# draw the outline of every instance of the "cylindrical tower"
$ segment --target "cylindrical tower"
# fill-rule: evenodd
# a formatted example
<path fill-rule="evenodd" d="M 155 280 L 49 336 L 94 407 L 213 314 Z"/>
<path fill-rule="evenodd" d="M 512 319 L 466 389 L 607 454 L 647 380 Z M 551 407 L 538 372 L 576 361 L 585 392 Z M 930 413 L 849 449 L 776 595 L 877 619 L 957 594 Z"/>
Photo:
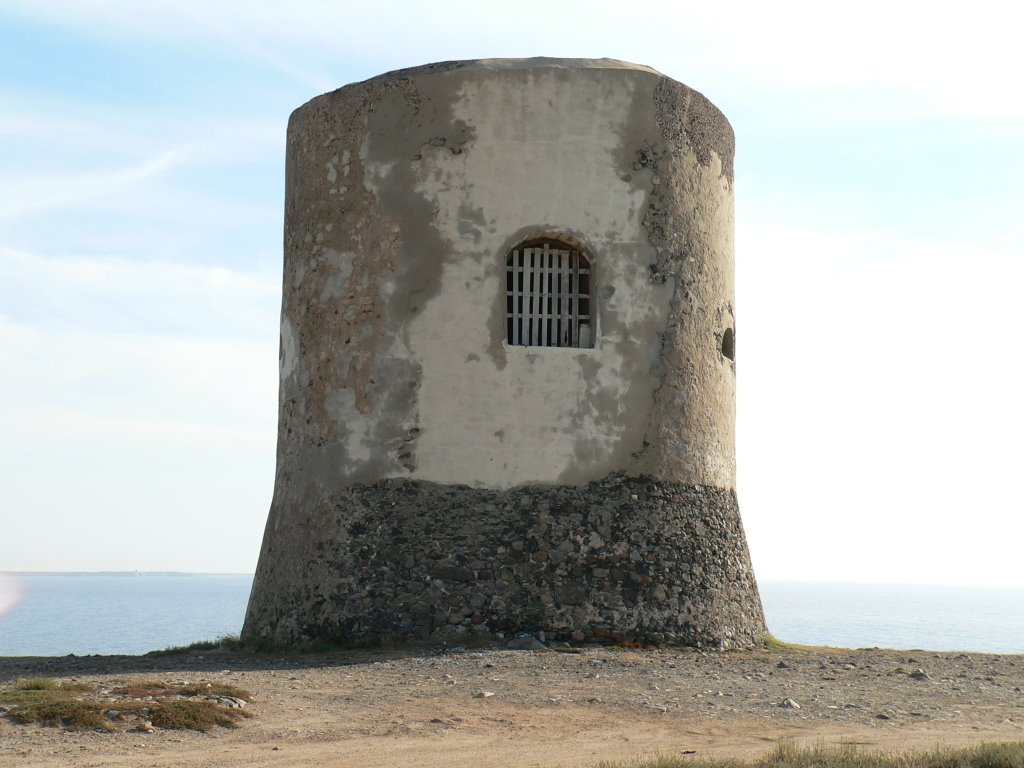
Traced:
<path fill-rule="evenodd" d="M 536 632 L 565 639 L 629 639 L 720 647 L 754 646 L 767 632 L 736 501 L 734 440 L 733 133 L 725 117 L 701 94 L 647 67 L 616 61 L 543 59 L 448 62 L 393 72 L 317 97 L 294 112 L 288 126 L 277 481 L 243 633 L 277 638 Z"/>

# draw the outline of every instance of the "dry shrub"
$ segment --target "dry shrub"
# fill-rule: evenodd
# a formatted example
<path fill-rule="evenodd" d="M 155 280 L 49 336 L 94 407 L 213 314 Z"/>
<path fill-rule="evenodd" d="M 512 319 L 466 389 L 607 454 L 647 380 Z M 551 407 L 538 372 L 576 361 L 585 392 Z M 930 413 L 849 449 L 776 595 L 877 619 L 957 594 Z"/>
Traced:
<path fill-rule="evenodd" d="M 816 746 L 803 748 L 789 742 L 782 742 L 761 757 L 751 760 L 701 758 L 694 756 L 661 756 L 624 763 L 601 762 L 596 768 L 1024 768 L 1024 741 L 1016 742 L 986 743 L 964 748 L 942 748 L 921 752 L 886 752 L 863 750 L 850 745 L 837 747 Z"/>
<path fill-rule="evenodd" d="M 115 728 L 104 712 L 111 710 L 148 719 L 155 727 L 207 731 L 216 726 L 235 727 L 241 719 L 252 715 L 239 708 L 230 708 L 197 697 L 212 696 L 227 696 L 251 702 L 253 697 L 248 691 L 229 684 L 204 682 L 184 685 L 158 680 L 143 680 L 113 689 L 112 693 L 125 697 L 121 700 L 101 702 L 81 699 L 80 694 L 97 690 L 93 686 L 82 683 L 65 683 L 47 678 L 17 681 L 12 687 L 0 691 L 0 703 L 9 706 L 6 716 L 12 721 L 23 724 L 34 723 L 77 730 L 96 729 L 111 731 Z M 197 698 L 167 698 L 173 696 L 188 696 Z M 154 701 L 141 701 L 148 696 Z"/>
<path fill-rule="evenodd" d="M 189 696 L 222 696 L 238 698 L 248 702 L 252 700 L 252 694 L 246 690 L 230 684 L 222 683 L 196 683 L 180 687 L 175 692 L 180 695 Z"/>
<path fill-rule="evenodd" d="M 209 701 L 180 699 L 178 700 L 161 700 L 150 712 L 150 721 L 154 727 L 170 729 L 208 731 L 216 726 L 232 728 L 237 727 L 239 720 L 250 715 L 242 709 L 228 709 Z"/>
<path fill-rule="evenodd" d="M 112 689 L 112 693 L 120 695 L 138 698 L 151 697 L 156 698 L 174 696 L 225 696 L 237 698 L 247 701 L 252 701 L 252 695 L 249 691 L 230 684 L 222 683 L 210 683 L 204 682 L 185 684 L 174 684 L 159 680 L 146 680 L 132 683 Z"/>
<path fill-rule="evenodd" d="M 50 678 L 36 678 L 17 680 L 11 688 L 0 691 L 0 703 L 14 707 L 29 705 L 55 704 L 61 702 L 79 700 L 76 694 L 94 691 L 95 687 L 89 684 L 58 681 Z"/>
<path fill-rule="evenodd" d="M 112 694 L 137 698 L 165 696 L 170 695 L 176 692 L 177 687 L 163 680 L 143 680 L 131 682 L 123 686 L 116 687 L 111 690 Z"/>
<path fill-rule="evenodd" d="M 97 702 L 82 701 L 74 699 L 64 699 L 17 705 L 6 714 L 12 721 L 23 724 L 32 723 L 54 726 L 60 726 L 73 730 L 101 729 L 107 731 L 113 730 L 112 722 L 104 715 L 104 706 Z"/>
<path fill-rule="evenodd" d="M 60 687 L 59 681 L 49 678 L 30 678 L 17 680 L 13 686 L 15 690 L 24 691 L 34 691 L 53 690 Z"/>

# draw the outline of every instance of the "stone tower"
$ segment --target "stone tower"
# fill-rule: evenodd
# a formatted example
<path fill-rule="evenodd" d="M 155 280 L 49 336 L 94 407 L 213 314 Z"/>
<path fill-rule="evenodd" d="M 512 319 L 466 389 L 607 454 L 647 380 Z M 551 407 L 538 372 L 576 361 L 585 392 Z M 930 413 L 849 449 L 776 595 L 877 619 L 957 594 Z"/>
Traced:
<path fill-rule="evenodd" d="M 649 68 L 617 61 L 541 59 L 447 62 L 388 73 L 315 98 L 294 112 L 288 126 L 278 454 L 275 491 L 242 635 L 291 640 L 305 637 L 434 636 L 543 631 L 547 638 L 668 642 L 724 648 L 758 645 L 766 629 L 736 500 L 734 440 L 733 133 L 725 117 L 703 95 Z"/>

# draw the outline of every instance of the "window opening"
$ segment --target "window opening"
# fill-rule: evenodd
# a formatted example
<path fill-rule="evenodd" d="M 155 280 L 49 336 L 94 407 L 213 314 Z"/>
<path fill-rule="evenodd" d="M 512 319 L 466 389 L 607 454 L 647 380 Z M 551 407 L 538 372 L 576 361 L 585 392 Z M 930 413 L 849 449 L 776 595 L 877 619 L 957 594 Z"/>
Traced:
<path fill-rule="evenodd" d="M 733 329 L 730 327 L 725 330 L 722 337 L 721 350 L 722 355 L 731 361 L 735 361 L 735 337 Z"/>
<path fill-rule="evenodd" d="M 591 305 L 592 268 L 590 260 L 580 251 L 557 241 L 528 241 L 511 251 L 506 259 L 506 298 L 507 340 L 511 345 L 592 348 L 594 339 Z"/>

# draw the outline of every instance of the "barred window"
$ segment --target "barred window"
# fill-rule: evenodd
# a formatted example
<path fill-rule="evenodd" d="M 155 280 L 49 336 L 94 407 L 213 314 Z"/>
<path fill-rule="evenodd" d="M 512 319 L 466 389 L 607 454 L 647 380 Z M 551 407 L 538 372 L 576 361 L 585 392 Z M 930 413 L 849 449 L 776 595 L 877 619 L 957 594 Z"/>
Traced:
<path fill-rule="evenodd" d="M 594 328 L 591 303 L 592 279 L 592 263 L 582 250 L 553 239 L 539 239 L 524 242 L 509 253 L 506 262 L 506 292 L 507 342 L 512 345 L 587 348 L 592 348 L 594 341 Z"/>

